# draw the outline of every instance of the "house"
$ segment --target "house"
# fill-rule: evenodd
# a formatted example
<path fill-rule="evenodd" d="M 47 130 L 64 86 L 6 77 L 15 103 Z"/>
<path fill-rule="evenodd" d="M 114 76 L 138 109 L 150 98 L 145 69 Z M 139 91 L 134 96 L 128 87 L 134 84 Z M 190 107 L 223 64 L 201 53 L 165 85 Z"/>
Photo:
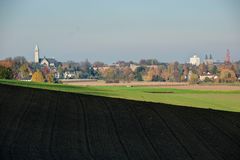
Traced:
<path fill-rule="evenodd" d="M 40 58 L 39 53 L 39 49 L 37 45 L 36 46 L 34 52 L 34 61 L 36 64 L 40 64 L 42 66 L 47 66 L 53 68 L 57 68 L 61 63 L 56 60 L 53 58 L 49 58 L 43 57 L 45 58 Z"/>
<path fill-rule="evenodd" d="M 218 78 L 218 76 L 214 75 L 209 72 L 208 73 L 201 75 L 200 74 L 199 80 L 202 81 L 203 81 L 207 78 L 211 80 L 214 80 Z"/>
<path fill-rule="evenodd" d="M 59 64 L 59 62 L 58 62 L 53 58 L 49 58 L 43 57 L 45 58 L 40 59 L 42 58 L 39 59 L 40 64 L 44 66 L 52 67 L 56 68 Z"/>
<path fill-rule="evenodd" d="M 77 73 L 74 71 L 66 71 L 66 73 L 65 71 L 63 75 L 64 79 L 73 79 L 77 78 Z"/>
<path fill-rule="evenodd" d="M 135 69 L 139 67 L 139 65 L 134 64 L 130 64 L 130 69 L 133 71 L 137 70 Z"/>

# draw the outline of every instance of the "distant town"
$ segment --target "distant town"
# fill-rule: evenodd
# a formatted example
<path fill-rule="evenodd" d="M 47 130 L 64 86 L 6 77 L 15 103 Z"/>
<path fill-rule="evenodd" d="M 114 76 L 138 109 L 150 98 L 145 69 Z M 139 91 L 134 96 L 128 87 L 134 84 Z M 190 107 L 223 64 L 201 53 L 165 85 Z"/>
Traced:
<path fill-rule="evenodd" d="M 56 58 L 40 57 L 40 50 L 37 44 L 33 52 L 34 56 L 33 62 L 29 62 L 22 56 L 6 58 L 6 59 L 0 61 L 0 79 L 13 79 L 25 81 L 47 82 L 54 83 L 59 83 L 65 80 L 85 80 L 92 81 L 103 80 L 107 83 L 113 83 L 137 81 L 149 81 L 172 82 L 188 82 L 193 84 L 198 83 L 231 83 L 240 81 L 240 60 L 232 61 L 230 55 L 230 51 L 226 50 L 226 57 L 222 62 L 214 61 L 214 55 L 210 54 L 205 54 L 205 59 L 201 60 L 197 54 L 193 54 L 193 56 L 189 58 L 189 62 L 182 64 L 176 61 L 171 63 L 164 63 L 160 62 L 156 59 L 143 59 L 138 62 L 128 61 L 118 61 L 110 65 L 108 65 L 103 62 L 98 61 L 91 63 L 87 60 L 80 62 L 69 61 L 65 62 L 59 62 Z"/>

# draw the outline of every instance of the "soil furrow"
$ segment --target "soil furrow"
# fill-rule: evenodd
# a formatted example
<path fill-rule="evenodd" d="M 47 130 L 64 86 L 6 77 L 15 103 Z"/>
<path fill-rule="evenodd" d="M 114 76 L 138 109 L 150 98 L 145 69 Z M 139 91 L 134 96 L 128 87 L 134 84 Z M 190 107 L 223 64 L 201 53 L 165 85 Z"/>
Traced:
<path fill-rule="evenodd" d="M 151 147 L 154 151 L 156 155 L 158 158 L 159 159 L 163 159 L 163 157 L 161 157 L 161 153 L 158 153 L 158 151 L 155 147 L 153 143 L 150 139 L 149 136 L 145 130 L 145 128 L 143 126 L 142 122 L 141 122 L 139 117 L 137 116 L 135 107 L 133 106 L 135 105 L 133 105 L 129 106 L 130 109 L 136 118 L 138 122 L 139 126 L 141 126 L 141 128 L 146 140 L 148 141 L 151 146 Z"/>
<path fill-rule="evenodd" d="M 90 149 L 88 145 L 89 145 L 87 139 L 86 128 L 86 124 L 85 124 L 86 122 L 84 118 L 85 118 L 84 114 L 83 107 L 81 100 L 79 99 L 79 95 L 75 95 L 74 98 L 75 96 L 77 107 L 77 116 L 79 116 L 78 120 L 77 118 L 77 122 L 78 128 L 77 126 L 77 131 L 79 135 L 84 135 L 79 138 L 78 144 L 81 144 L 82 148 L 82 151 L 84 151 L 83 155 L 84 159 L 88 159 L 92 160 L 94 159 L 92 155 L 90 153 Z M 84 132 L 82 131 L 83 129 L 84 131 Z M 80 118 L 81 116 L 81 120 Z"/>
<path fill-rule="evenodd" d="M 157 111 L 159 116 L 160 114 L 170 123 L 172 127 L 175 127 L 175 131 L 180 135 L 186 145 L 192 153 L 194 159 L 200 159 L 198 160 L 205 159 L 217 159 L 217 160 L 221 159 L 214 150 L 212 150 L 202 137 L 201 137 L 197 131 L 193 129 L 188 121 L 184 121 L 182 117 L 186 115 L 182 114 L 181 115 L 181 116 L 178 116 L 178 111 L 174 110 L 171 108 L 166 109 L 161 107 L 156 106 L 155 108 L 154 106 L 156 113 Z"/>
<path fill-rule="evenodd" d="M 12 141 L 9 146 L 9 154 L 12 160 L 13 159 L 14 159 L 15 156 L 14 149 L 16 141 L 19 139 L 21 130 L 20 130 L 23 124 L 21 124 L 27 113 L 30 109 L 31 107 L 31 103 L 33 100 L 34 96 L 36 96 L 34 91 L 32 89 L 32 94 L 31 92 L 30 97 L 28 101 L 27 102 L 26 107 L 23 111 L 23 113 L 19 116 L 18 116 L 13 119 L 17 119 L 16 125 L 15 128 L 16 130 L 14 134 L 13 135 Z"/>
<path fill-rule="evenodd" d="M 56 93 L 55 104 L 54 103 L 53 116 L 53 120 L 51 124 L 50 133 L 49 147 L 48 149 L 52 159 L 55 160 L 56 160 L 54 153 L 54 148 L 53 144 L 54 140 L 54 132 L 56 121 L 56 116 L 58 111 L 59 95 L 60 94 Z"/>
<path fill-rule="evenodd" d="M 238 147 L 240 151 L 240 145 L 239 140 L 240 136 L 240 132 L 236 133 L 235 132 L 235 137 L 234 135 L 230 133 L 233 129 L 234 128 L 232 125 L 231 129 L 227 127 L 223 127 L 226 126 L 228 125 L 220 125 L 216 122 L 216 118 L 213 120 L 210 115 L 200 114 L 202 115 L 197 114 L 202 117 L 204 117 L 202 118 L 206 120 L 206 121 L 217 129 L 220 131 L 218 132 L 220 132 L 230 139 L 232 142 L 233 143 L 238 146 Z M 221 129 L 222 127 L 229 129 L 227 130 Z"/>
<path fill-rule="evenodd" d="M 194 159 L 190 152 L 189 151 L 179 138 L 169 125 L 167 121 L 163 118 L 162 117 L 155 109 L 151 107 L 151 108 L 159 117 L 164 123 L 166 126 L 170 131 L 175 138 L 178 142 L 183 148 L 192 160 L 193 159 Z"/>
<path fill-rule="evenodd" d="M 181 109 L 180 110 L 174 109 L 176 111 L 173 113 L 178 113 L 185 122 L 189 123 L 189 124 L 194 131 L 195 129 L 195 131 L 207 145 L 208 146 L 210 151 L 217 157 L 223 159 L 234 159 L 239 156 L 238 155 L 239 151 L 237 146 L 237 149 L 235 145 L 223 134 L 217 129 L 213 126 L 204 120 L 199 115 L 200 113 L 203 114 L 208 111 L 207 110 L 203 110 L 203 112 L 198 113 L 198 110 L 195 110 L 191 109 L 186 111 Z M 228 147 L 232 147 L 231 149 Z M 225 151 L 227 151 L 227 155 L 226 153 Z"/>
<path fill-rule="evenodd" d="M 128 153 L 130 159 L 148 159 L 146 158 L 153 159 L 158 159 L 157 155 L 155 155 L 154 151 L 149 144 L 144 136 L 144 132 L 143 134 L 140 126 L 137 122 L 137 120 L 133 115 L 130 110 L 129 106 L 124 105 L 122 102 L 120 106 L 117 101 L 105 101 L 108 105 L 111 111 L 113 119 L 115 120 L 118 131 L 121 139 L 125 146 Z M 134 135 L 130 133 L 136 133 Z M 138 150 L 134 149 L 138 147 Z M 130 134 L 127 134 L 125 133 L 129 133 Z"/>
<path fill-rule="evenodd" d="M 89 139 L 89 135 L 88 131 L 89 133 L 88 125 L 88 121 L 86 109 L 85 107 L 86 107 L 80 96 L 77 97 L 79 98 L 82 108 L 83 112 L 84 126 L 85 137 L 87 149 L 90 157 L 91 159 L 95 159 L 90 145 Z"/>
<path fill-rule="evenodd" d="M 122 149 L 123 148 L 125 155 L 128 160 L 130 160 L 130 157 L 128 151 L 125 146 L 123 141 L 122 140 L 120 136 L 116 122 L 114 119 L 114 117 L 111 109 L 105 101 L 103 99 L 103 102 L 106 106 L 109 112 L 109 114 L 111 118 L 112 122 L 114 126 L 114 130 L 117 136 L 118 140 L 121 145 Z"/>

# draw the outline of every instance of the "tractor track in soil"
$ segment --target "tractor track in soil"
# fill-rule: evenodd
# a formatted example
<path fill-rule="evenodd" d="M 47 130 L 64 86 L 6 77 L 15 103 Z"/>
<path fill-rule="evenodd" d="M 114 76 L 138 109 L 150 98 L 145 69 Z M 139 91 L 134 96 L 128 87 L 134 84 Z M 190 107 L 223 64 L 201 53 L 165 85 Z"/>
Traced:
<path fill-rule="evenodd" d="M 47 160 L 69 159 L 104 160 L 134 160 L 147 159 L 152 160 L 156 159 L 181 160 L 192 159 L 196 160 L 207 159 L 237 160 L 240 156 L 240 113 L 219 111 L 208 109 L 203 109 L 170 105 L 166 104 L 134 101 L 128 100 L 61 92 L 4 85 L 0 84 L 0 160 L 7 160 L 40 159 Z"/>

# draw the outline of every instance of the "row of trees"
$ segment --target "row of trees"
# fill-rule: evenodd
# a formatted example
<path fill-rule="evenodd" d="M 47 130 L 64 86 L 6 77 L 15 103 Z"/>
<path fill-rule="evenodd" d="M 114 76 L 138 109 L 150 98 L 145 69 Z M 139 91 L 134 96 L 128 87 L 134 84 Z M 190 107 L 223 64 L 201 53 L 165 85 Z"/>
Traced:
<path fill-rule="evenodd" d="M 41 66 L 34 64 L 36 63 L 30 63 L 24 58 L 26 57 L 22 57 L 18 56 L 20 57 L 8 58 L 0 62 L 0 78 L 3 79 L 8 79 L 27 80 L 31 79 L 34 81 L 43 82 L 47 81 L 48 82 L 53 82 L 54 80 L 54 74 L 49 67 L 39 67 Z"/>
<path fill-rule="evenodd" d="M 103 78 L 107 81 L 134 81 L 132 80 L 139 81 L 160 81 L 181 82 L 185 82 L 189 81 L 191 83 L 195 83 L 199 82 L 199 76 L 206 76 L 204 82 L 233 82 L 237 81 L 237 77 L 239 76 L 240 70 L 240 61 L 233 64 L 229 64 L 209 65 L 202 64 L 199 66 L 193 66 L 189 64 L 181 64 L 177 62 L 168 64 L 152 65 L 141 65 L 133 71 L 128 66 L 122 67 L 111 67 L 101 72 Z"/>
<path fill-rule="evenodd" d="M 232 82 L 237 81 L 237 76 L 239 76 L 240 70 L 240 61 L 230 64 L 207 65 L 203 63 L 198 66 L 193 66 L 189 64 L 181 64 L 177 62 L 171 63 L 170 64 L 164 63 L 160 63 L 154 59 L 142 60 L 138 63 L 121 61 L 116 62 L 114 65 L 110 66 L 98 61 L 91 64 L 88 60 L 78 63 L 70 61 L 62 64 L 53 69 L 46 66 L 40 66 L 34 63 L 30 63 L 23 57 L 7 58 L 2 64 L 6 64 L 0 67 L 0 78 L 11 79 L 19 79 L 23 80 L 32 78 L 33 81 L 48 82 L 54 82 L 56 73 L 62 78 L 65 72 L 71 72 L 76 74 L 76 78 L 89 79 L 102 79 L 108 82 L 116 82 L 123 81 L 127 82 L 134 81 L 160 81 L 181 82 L 185 82 L 189 81 L 192 83 L 197 83 L 199 80 L 199 76 L 207 74 L 215 75 L 218 78 L 207 78 L 203 81 L 210 82 L 214 81 L 219 82 Z M 131 67 L 132 63 L 137 66 L 134 70 Z"/>

